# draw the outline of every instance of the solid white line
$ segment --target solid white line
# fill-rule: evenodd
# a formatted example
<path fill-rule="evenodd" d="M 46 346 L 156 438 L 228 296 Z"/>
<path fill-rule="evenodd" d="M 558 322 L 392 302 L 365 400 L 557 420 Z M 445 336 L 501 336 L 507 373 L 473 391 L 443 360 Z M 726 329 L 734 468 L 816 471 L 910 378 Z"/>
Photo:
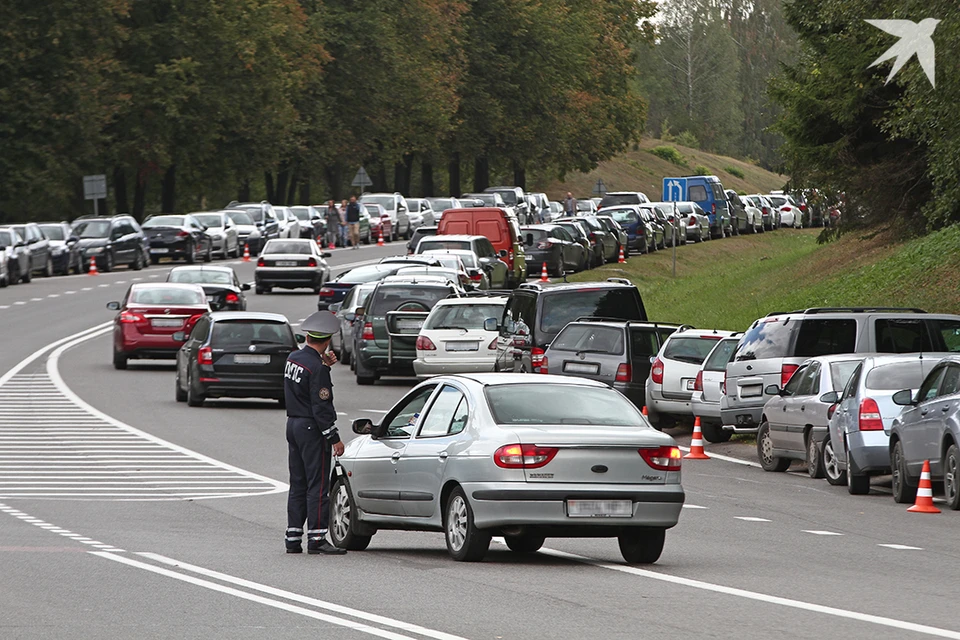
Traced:
<path fill-rule="evenodd" d="M 693 509 L 708 509 L 708 507 L 686 503 L 682 504 L 682 508 Z"/>
<path fill-rule="evenodd" d="M 316 599 L 244 579 L 175 560 L 158 554 L 147 552 L 142 552 L 138 555 L 187 571 L 232 584 L 312 606 L 386 626 L 440 640 L 465 640 L 460 637 L 387 617 Z"/>
<path fill-rule="evenodd" d="M 108 321 L 95 326 L 67 337 L 63 338 L 52 343 L 28 356 L 0 377 L 0 387 L 3 387 L 8 381 L 34 361 L 51 349 L 75 339 L 80 336 L 87 335 L 104 329 L 105 328 L 112 327 L 113 321 Z"/>
<path fill-rule="evenodd" d="M 280 601 L 274 600 L 208 581 L 107 552 L 91 551 L 91 554 L 116 562 L 215 591 L 282 610 L 354 630 L 392 640 L 408 640 L 412 637 L 380 629 L 364 624 L 314 611 Z"/>
<path fill-rule="evenodd" d="M 762 468 L 760 464 L 757 462 L 750 461 L 728 456 L 714 453 L 708 450 L 706 451 L 710 458 L 752 467 Z M 691 450 L 687 447 L 679 446 L 678 448 L 682 451 L 687 452 Z"/>
<path fill-rule="evenodd" d="M 960 640 L 960 632 L 869 614 L 787 598 L 675 576 L 629 566 L 611 564 L 585 557 L 551 549 L 541 549 L 540 553 L 550 556 L 572 560 L 597 567 L 688 587 L 747 599 L 807 611 L 908 631 L 956 640 Z"/>
<path fill-rule="evenodd" d="M 845 535 L 841 533 L 822 530 L 802 530 L 802 532 L 811 534 L 815 535 L 826 536 L 841 536 Z"/>
<path fill-rule="evenodd" d="M 735 519 L 750 522 L 771 522 L 771 520 L 757 517 L 736 516 Z"/>
<path fill-rule="evenodd" d="M 896 550 L 924 550 L 921 548 L 907 545 L 897 544 L 878 544 L 877 546 L 888 548 Z"/>

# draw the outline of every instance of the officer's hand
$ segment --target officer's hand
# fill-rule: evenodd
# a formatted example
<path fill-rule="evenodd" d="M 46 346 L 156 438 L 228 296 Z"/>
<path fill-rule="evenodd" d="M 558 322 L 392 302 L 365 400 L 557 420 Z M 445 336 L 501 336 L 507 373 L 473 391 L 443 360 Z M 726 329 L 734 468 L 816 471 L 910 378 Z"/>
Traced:
<path fill-rule="evenodd" d="M 329 367 L 335 364 L 338 360 L 336 355 L 333 351 L 329 351 L 322 354 L 322 359 L 323 363 Z"/>
<path fill-rule="evenodd" d="M 344 452 L 344 446 L 343 442 L 339 442 L 333 445 L 333 453 L 337 456 L 341 456 Z"/>

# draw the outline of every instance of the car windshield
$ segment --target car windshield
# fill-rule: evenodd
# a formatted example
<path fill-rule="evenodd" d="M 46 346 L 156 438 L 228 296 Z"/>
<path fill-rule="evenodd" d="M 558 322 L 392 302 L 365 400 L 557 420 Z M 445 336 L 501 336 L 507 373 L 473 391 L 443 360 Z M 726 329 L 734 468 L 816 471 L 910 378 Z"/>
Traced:
<path fill-rule="evenodd" d="M 306 207 L 292 207 L 291 210 L 298 219 L 302 221 L 310 221 L 310 210 Z"/>
<path fill-rule="evenodd" d="M 428 275 L 442 277 L 456 282 L 459 278 L 457 270 L 445 267 L 415 266 L 403 268 L 396 272 L 396 275 L 401 276 Z"/>
<path fill-rule="evenodd" d="M 453 208 L 453 201 L 449 199 L 437 199 L 432 201 L 431 200 L 431 205 L 434 210 L 442 210 L 446 209 Z"/>
<path fill-rule="evenodd" d="M 503 304 L 446 304 L 435 308 L 424 324 L 424 329 L 449 329 L 482 330 L 485 319 L 502 317 L 503 310 Z"/>
<path fill-rule="evenodd" d="M 210 228 L 219 228 L 223 227 L 223 220 L 219 214 L 195 214 L 194 218 L 202 224 Z"/>
<path fill-rule="evenodd" d="M 171 272 L 168 279 L 169 282 L 199 284 L 214 284 L 233 285 L 233 275 L 225 271 L 197 268 L 199 269 L 176 269 Z"/>
<path fill-rule="evenodd" d="M 835 391 L 842 391 L 853 373 L 863 360 L 852 360 L 848 361 L 834 362 L 830 364 L 830 369 L 832 381 L 832 389 Z"/>
<path fill-rule="evenodd" d="M 45 237 L 49 240 L 61 241 L 66 239 L 61 225 L 54 224 L 50 225 L 39 225 L 41 230 Z"/>
<path fill-rule="evenodd" d="M 167 227 L 180 227 L 184 225 L 184 216 L 156 216 L 149 219 L 143 223 L 142 228 Z"/>
<path fill-rule="evenodd" d="M 559 225 L 573 234 L 574 238 L 581 238 L 583 235 L 582 230 L 576 225 L 569 223 Z"/>
<path fill-rule="evenodd" d="M 264 247 L 263 254 L 289 254 L 312 255 L 310 242 L 297 242 L 272 240 Z"/>
<path fill-rule="evenodd" d="M 629 209 L 604 209 L 603 213 L 612 217 L 617 222 L 621 224 L 631 225 L 639 221 L 639 217 L 635 210 Z"/>
<path fill-rule="evenodd" d="M 782 196 L 768 196 L 768 198 L 773 205 L 779 207 L 783 205 L 787 202 L 786 198 Z"/>
<path fill-rule="evenodd" d="M 593 207 L 592 201 L 588 200 L 578 200 L 576 204 L 577 211 L 591 211 Z"/>
<path fill-rule="evenodd" d="M 0 247 L 12 247 L 16 242 L 14 237 L 13 232 L 6 230 L 0 230 Z"/>
<path fill-rule="evenodd" d="M 918 389 L 924 377 L 922 363 L 919 359 L 915 361 L 891 363 L 874 367 L 867 373 L 865 384 L 866 389 L 881 391 L 896 391 L 904 389 Z"/>
<path fill-rule="evenodd" d="M 620 355 L 624 353 L 624 331 L 618 328 L 579 324 L 581 325 L 567 325 L 549 347 L 554 350 L 574 352 L 599 353 L 615 355 Z"/>
<path fill-rule="evenodd" d="M 600 207 L 604 208 L 617 205 L 632 204 L 640 204 L 641 202 L 639 195 L 627 193 L 628 194 L 607 194 L 603 196 L 600 203 Z"/>
<path fill-rule="evenodd" d="M 447 287 L 412 285 L 399 285 L 381 286 L 375 298 L 373 299 L 368 313 L 372 316 L 385 316 L 387 312 L 396 310 L 406 302 L 417 302 L 428 310 L 432 309 L 438 301 L 445 298 L 451 294 L 451 290 Z"/>
<path fill-rule="evenodd" d="M 419 248 L 420 253 L 433 250 L 445 250 L 449 249 L 458 250 L 471 250 L 470 240 L 443 240 L 438 237 L 421 241 Z"/>
<path fill-rule="evenodd" d="M 646 426 L 640 412 L 623 396 L 613 389 L 577 385 L 557 384 L 514 383 L 507 385 L 502 384 L 487 386 L 484 390 L 488 406 L 496 423 L 503 425 L 584 425 L 638 427 Z"/>
<path fill-rule="evenodd" d="M 459 257 L 451 254 L 434 254 L 430 256 L 435 258 L 445 267 L 456 272 L 460 270 L 460 261 Z"/>
<path fill-rule="evenodd" d="M 739 341 L 738 339 L 721 340 L 715 347 L 706 360 L 703 367 L 707 371 L 724 371 L 734 352 Z"/>
<path fill-rule="evenodd" d="M 110 222 L 106 221 L 85 221 L 77 224 L 74 231 L 79 238 L 102 238 L 107 237 L 110 229 Z"/>
<path fill-rule="evenodd" d="M 252 205 L 254 206 L 238 207 L 238 209 L 244 212 L 251 218 L 254 223 L 263 221 L 264 217 L 262 209 L 259 205 Z"/>
<path fill-rule="evenodd" d="M 516 193 L 513 191 L 497 191 L 504 203 L 509 206 L 513 206 L 517 204 L 518 200 Z"/>
<path fill-rule="evenodd" d="M 202 292 L 192 289 L 178 288 L 157 286 L 134 289 L 131 294 L 130 302 L 135 304 L 150 305 L 198 305 L 204 303 L 204 296 Z"/>
<path fill-rule="evenodd" d="M 366 204 L 378 204 L 384 207 L 388 211 L 392 211 L 394 208 L 396 200 L 393 196 L 381 196 L 372 195 L 368 196 L 363 196 L 360 201 Z"/>
<path fill-rule="evenodd" d="M 226 214 L 236 225 L 245 225 L 250 226 L 254 225 L 253 219 L 244 211 L 230 211 Z"/>
<path fill-rule="evenodd" d="M 255 344 L 280 344 L 294 347 L 295 341 L 292 330 L 286 323 L 273 321 L 255 320 L 241 319 L 243 320 L 222 320 L 214 323 L 211 343 L 213 347 L 226 349 L 235 348 L 242 348 L 245 352 L 249 346 Z"/>
<path fill-rule="evenodd" d="M 387 276 L 396 273 L 403 265 L 371 265 L 353 269 L 337 277 L 334 281 L 346 283 L 361 283 L 374 282 L 382 279 Z"/>
<path fill-rule="evenodd" d="M 671 336 L 664 349 L 663 357 L 691 364 L 701 364 L 716 345 L 719 337 L 715 338 L 707 336 Z"/>
<path fill-rule="evenodd" d="M 625 320 L 642 321 L 646 319 L 637 303 L 636 290 L 624 288 L 613 289 L 576 289 L 543 295 L 542 312 L 540 327 L 543 332 L 554 335 L 569 323 L 583 317 L 594 317 L 617 318 Z"/>

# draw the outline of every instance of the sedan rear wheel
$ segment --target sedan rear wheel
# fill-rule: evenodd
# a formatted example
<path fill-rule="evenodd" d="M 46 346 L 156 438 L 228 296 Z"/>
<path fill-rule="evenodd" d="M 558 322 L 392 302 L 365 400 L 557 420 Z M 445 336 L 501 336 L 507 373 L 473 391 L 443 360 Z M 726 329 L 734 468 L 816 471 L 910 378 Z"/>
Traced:
<path fill-rule="evenodd" d="M 176 377 L 175 384 L 175 398 L 177 402 L 187 402 L 187 392 L 182 389 L 181 381 L 179 372 Z"/>
<path fill-rule="evenodd" d="M 662 552 L 665 540 L 665 529 L 654 529 L 652 530 L 643 530 L 633 533 L 624 534 L 618 537 L 619 548 L 626 562 L 630 564 L 652 564 L 658 560 Z"/>
<path fill-rule="evenodd" d="M 707 442 L 714 443 L 721 443 L 729 441 L 733 434 L 733 430 L 726 430 L 722 428 L 722 425 L 714 423 L 708 423 L 702 422 L 701 431 L 703 437 Z"/>
<path fill-rule="evenodd" d="M 891 455 L 892 484 L 891 486 L 894 499 L 896 503 L 904 504 L 914 501 L 916 495 L 917 487 L 909 486 L 905 459 L 901 442 L 897 440 Z"/>
<path fill-rule="evenodd" d="M 476 528 L 472 509 L 462 488 L 456 487 L 449 497 L 444 514 L 444 528 L 447 548 L 450 555 L 455 561 L 474 562 L 481 561 L 485 555 L 489 547 L 491 539 L 491 533 Z"/>
<path fill-rule="evenodd" d="M 205 399 L 203 395 L 196 392 L 192 380 L 190 376 L 188 376 L 187 383 L 187 404 L 192 407 L 199 407 L 203 405 Z"/>
<path fill-rule="evenodd" d="M 807 448 L 807 455 L 808 475 L 814 479 L 820 479 L 824 477 L 824 472 L 823 461 L 819 446 L 812 433 L 808 435 Z"/>
<path fill-rule="evenodd" d="M 194 264 L 196 261 L 196 248 L 194 244 L 190 242 L 188 242 L 185 253 L 185 259 L 188 264 Z"/>
<path fill-rule="evenodd" d="M 522 553 L 532 553 L 538 551 L 543 545 L 545 541 L 545 537 L 541 535 L 531 534 L 520 534 L 522 535 L 504 536 L 505 543 L 511 551 Z"/>
<path fill-rule="evenodd" d="M 44 277 L 52 277 L 54 274 L 54 268 L 52 258 L 48 256 L 43 273 Z"/>
<path fill-rule="evenodd" d="M 824 440 L 821 447 L 821 455 L 825 476 L 829 484 L 836 486 L 844 485 L 847 481 L 846 472 L 839 467 L 839 463 L 832 440 L 828 434 Z"/>
<path fill-rule="evenodd" d="M 763 470 L 773 472 L 781 472 L 786 471 L 791 462 L 789 458 L 783 458 L 773 455 L 774 448 L 768 421 L 764 420 L 760 425 L 757 434 L 757 449 L 759 461 Z"/>
<path fill-rule="evenodd" d="M 334 546 L 351 551 L 361 551 L 367 548 L 371 540 L 372 535 L 358 535 L 357 531 L 358 525 L 356 518 L 356 511 L 346 482 L 339 478 L 332 487 L 330 534 Z"/>
<path fill-rule="evenodd" d="M 956 444 L 952 444 L 947 450 L 944 459 L 943 467 L 944 471 L 945 498 L 949 507 L 953 510 L 960 510 L 960 451 Z"/>
<path fill-rule="evenodd" d="M 852 495 L 864 495 L 869 493 L 870 487 L 869 476 L 862 474 L 856 473 L 853 464 L 850 454 L 849 447 L 846 448 L 846 468 L 848 492 Z"/>
<path fill-rule="evenodd" d="M 128 358 L 124 353 L 114 350 L 113 355 L 113 364 L 115 369 L 119 370 L 123 370 L 127 369 Z"/>

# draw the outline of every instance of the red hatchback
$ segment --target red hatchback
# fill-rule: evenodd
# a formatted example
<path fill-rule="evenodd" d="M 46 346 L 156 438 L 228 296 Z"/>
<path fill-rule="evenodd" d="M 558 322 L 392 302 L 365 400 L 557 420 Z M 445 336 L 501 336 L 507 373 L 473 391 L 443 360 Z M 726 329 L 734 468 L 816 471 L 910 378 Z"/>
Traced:
<path fill-rule="evenodd" d="M 175 358 L 183 342 L 174 339 L 174 333 L 181 332 L 188 335 L 199 318 L 211 310 L 203 288 L 196 284 L 166 283 L 137 283 L 129 288 L 122 302 L 109 302 L 106 308 L 118 311 L 114 324 L 113 364 L 116 369 L 126 369 L 128 358 Z"/>

